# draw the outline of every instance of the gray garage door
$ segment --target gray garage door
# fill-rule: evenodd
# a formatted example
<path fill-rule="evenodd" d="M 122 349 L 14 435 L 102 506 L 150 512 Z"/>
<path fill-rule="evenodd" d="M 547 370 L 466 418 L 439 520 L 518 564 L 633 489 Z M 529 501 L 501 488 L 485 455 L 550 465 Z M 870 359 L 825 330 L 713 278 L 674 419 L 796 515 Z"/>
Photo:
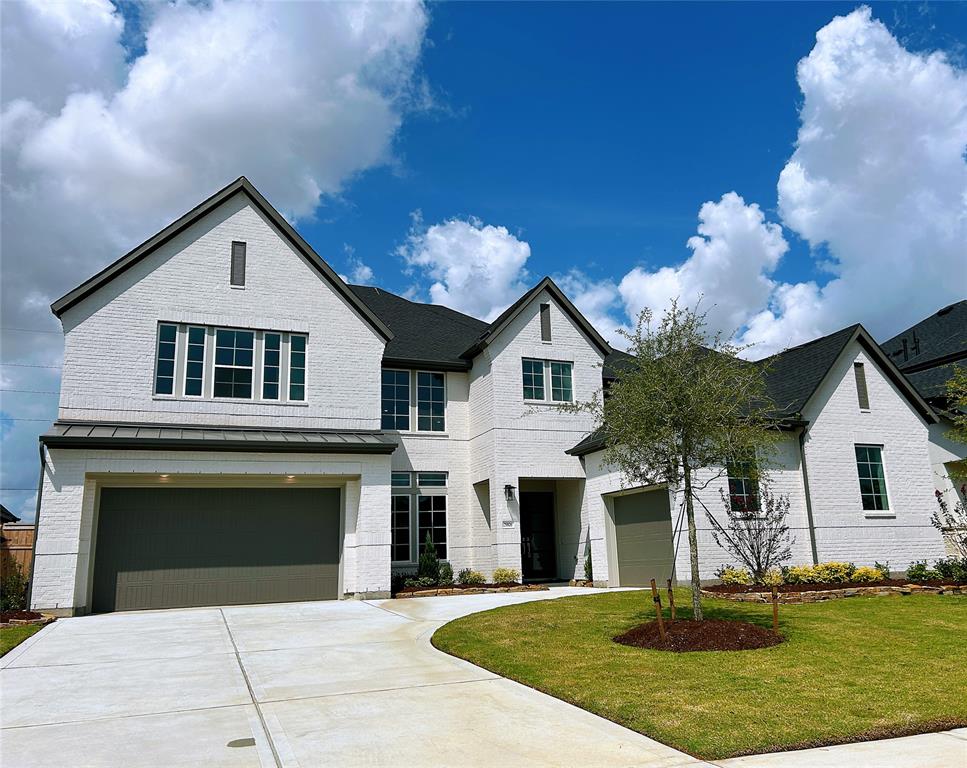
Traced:
<path fill-rule="evenodd" d="M 161 608 L 326 599 L 338 598 L 339 522 L 339 490 L 314 488 L 152 488 L 106 488 L 101 490 L 97 529 L 92 610 L 96 612 Z"/>
<path fill-rule="evenodd" d="M 614 511 L 619 579 L 620 586 L 647 586 L 653 577 L 661 585 L 674 576 L 674 553 L 672 539 L 672 527 L 668 493 L 663 490 L 614 497 Z"/>

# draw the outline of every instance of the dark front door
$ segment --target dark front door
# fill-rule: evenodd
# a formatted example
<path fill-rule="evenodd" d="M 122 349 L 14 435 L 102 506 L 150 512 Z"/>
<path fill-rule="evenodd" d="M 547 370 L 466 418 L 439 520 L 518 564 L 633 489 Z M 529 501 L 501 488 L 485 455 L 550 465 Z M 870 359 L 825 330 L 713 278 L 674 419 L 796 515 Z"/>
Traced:
<path fill-rule="evenodd" d="M 556 547 L 554 501 L 553 492 L 522 492 L 520 496 L 521 524 L 522 575 L 524 581 L 554 580 L 557 576 L 556 567 Z"/>

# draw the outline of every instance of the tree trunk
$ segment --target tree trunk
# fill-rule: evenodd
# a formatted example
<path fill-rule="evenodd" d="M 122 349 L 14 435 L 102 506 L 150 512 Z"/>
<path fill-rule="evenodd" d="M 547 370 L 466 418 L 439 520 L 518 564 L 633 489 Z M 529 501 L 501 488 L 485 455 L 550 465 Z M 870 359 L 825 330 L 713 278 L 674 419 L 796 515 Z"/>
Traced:
<path fill-rule="evenodd" d="M 690 554 L 692 603 L 694 619 L 701 621 L 703 617 L 701 602 L 698 546 L 693 501 L 692 480 L 691 476 L 692 470 L 686 458 L 682 465 L 684 480 L 684 487 L 689 546 Z"/>

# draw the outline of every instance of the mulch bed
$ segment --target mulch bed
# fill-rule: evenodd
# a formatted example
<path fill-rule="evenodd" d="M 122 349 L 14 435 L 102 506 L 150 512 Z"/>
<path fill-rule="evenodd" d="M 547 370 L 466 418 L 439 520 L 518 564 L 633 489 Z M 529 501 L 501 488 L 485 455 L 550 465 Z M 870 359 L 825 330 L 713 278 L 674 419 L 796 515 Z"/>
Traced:
<path fill-rule="evenodd" d="M 0 623 L 7 623 L 13 620 L 38 620 L 44 618 L 42 614 L 32 611 L 18 610 L 0 612 Z"/>
<path fill-rule="evenodd" d="M 404 587 L 396 591 L 394 594 L 403 594 L 429 590 L 473 590 L 518 587 L 523 586 L 518 582 L 506 582 L 504 583 L 462 584 L 458 584 L 417 587 Z"/>
<path fill-rule="evenodd" d="M 677 652 L 710 651 L 731 651 L 748 650 L 775 646 L 785 640 L 781 635 L 773 631 L 751 623 L 727 620 L 680 620 L 664 622 L 668 641 L 662 640 L 657 621 L 652 620 L 633 628 L 613 639 L 617 643 L 634 647 Z"/>
<path fill-rule="evenodd" d="M 947 579 L 913 582 L 908 579 L 886 579 L 877 581 L 861 582 L 851 582 L 784 584 L 777 587 L 778 593 L 791 593 L 884 586 L 898 587 L 912 584 L 918 586 L 937 587 L 957 585 L 962 585 L 966 583 L 955 579 Z M 701 587 L 705 591 L 731 594 L 767 592 L 771 592 L 771 586 L 760 585 L 718 584 Z"/>

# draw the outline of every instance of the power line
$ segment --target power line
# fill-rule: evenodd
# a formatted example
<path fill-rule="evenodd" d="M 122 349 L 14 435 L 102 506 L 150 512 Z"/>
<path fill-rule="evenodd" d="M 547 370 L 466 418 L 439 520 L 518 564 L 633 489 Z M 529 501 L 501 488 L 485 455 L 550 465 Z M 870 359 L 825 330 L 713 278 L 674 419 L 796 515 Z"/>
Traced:
<path fill-rule="evenodd" d="M 25 389 L 12 389 L 0 388 L 0 392 L 28 393 L 35 394 L 39 394 L 54 395 L 61 394 L 57 391 L 44 391 Z"/>
<path fill-rule="evenodd" d="M 0 326 L 0 330 L 7 331 L 14 331 L 28 333 L 39 333 L 58 334 L 62 334 L 62 331 L 57 330 L 39 329 L 4 326 Z"/>
<path fill-rule="evenodd" d="M 13 487 L 9 488 L 0 488 L 0 491 L 36 491 L 37 489 L 36 487 L 22 488 L 18 488 Z"/>
<path fill-rule="evenodd" d="M 2 419 L 3 421 L 24 422 L 49 422 L 52 420 L 48 418 L 13 418 L 3 417 Z"/>
<path fill-rule="evenodd" d="M 0 362 L 0 365 L 14 367 L 35 368 L 50 369 L 59 370 L 62 366 L 52 365 L 29 364 L 17 363 Z"/>

